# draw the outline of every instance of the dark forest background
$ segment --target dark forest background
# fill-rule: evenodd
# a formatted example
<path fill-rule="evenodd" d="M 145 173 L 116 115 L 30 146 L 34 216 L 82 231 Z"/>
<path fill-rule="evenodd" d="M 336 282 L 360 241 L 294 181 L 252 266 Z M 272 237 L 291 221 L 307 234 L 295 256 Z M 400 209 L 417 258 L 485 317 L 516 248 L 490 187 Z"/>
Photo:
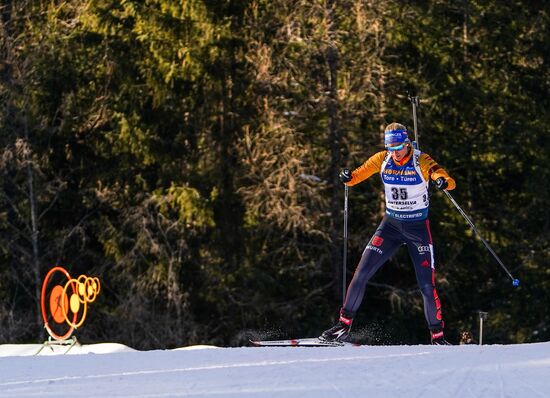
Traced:
<path fill-rule="evenodd" d="M 406 90 L 415 86 L 421 101 L 419 112 L 420 148 L 434 157 L 458 182 L 453 195 L 521 284 L 517 289 L 442 193 L 432 194 L 431 221 L 436 250 L 436 278 L 449 340 L 456 341 L 461 330 L 477 331 L 478 310 L 489 312 L 483 341 L 490 343 L 550 341 L 550 206 L 550 101 L 550 64 L 549 8 L 546 2 L 513 1 L 275 0 L 1 0 L 0 17 L 0 343 L 39 342 L 46 338 L 39 309 L 40 286 L 47 271 L 58 263 L 75 276 L 99 276 L 103 288 L 77 335 L 82 342 L 117 341 L 143 350 L 197 344 L 243 345 L 250 333 L 266 337 L 316 336 L 334 323 L 341 303 L 344 189 L 337 177 L 340 167 L 356 167 L 381 148 L 384 125 L 397 120 L 412 129 L 412 113 Z M 403 250 L 372 279 L 354 325 L 357 335 L 370 344 L 428 343 L 421 298 L 407 253 Z M 363 249 L 381 217 L 383 196 L 377 176 L 350 190 L 348 282 Z"/>

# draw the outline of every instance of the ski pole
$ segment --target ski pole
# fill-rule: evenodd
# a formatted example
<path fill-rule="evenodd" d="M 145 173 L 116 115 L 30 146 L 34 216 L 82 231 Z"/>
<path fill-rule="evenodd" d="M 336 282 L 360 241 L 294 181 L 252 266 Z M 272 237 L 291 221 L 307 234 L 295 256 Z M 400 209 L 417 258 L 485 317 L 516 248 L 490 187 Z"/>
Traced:
<path fill-rule="evenodd" d="M 444 192 L 453 204 L 468 223 L 474 232 L 480 239 L 488 250 L 493 256 L 497 261 L 502 268 L 512 280 L 513 286 L 519 286 L 520 281 L 512 276 L 511 272 L 508 269 L 503 263 L 487 242 L 481 235 L 472 221 L 468 216 L 462 209 L 458 204 L 450 193 L 446 189 L 442 192 Z"/>
<path fill-rule="evenodd" d="M 349 186 L 345 185 L 344 210 L 344 236 L 343 259 L 342 282 L 342 305 L 344 305 L 346 296 L 346 290 L 347 258 L 347 252 L 348 230 L 348 200 Z"/>
<path fill-rule="evenodd" d="M 512 280 L 513 286 L 519 286 L 520 281 L 512 276 L 510 272 L 493 250 L 487 242 L 480 234 L 472 221 L 468 216 L 461 208 L 448 191 L 444 189 L 444 191 L 447 196 L 465 219 L 469 224 L 475 233 L 480 239 L 489 251 L 494 257 L 503 269 Z M 416 149 L 419 149 L 418 141 L 417 126 L 417 114 L 416 110 L 419 105 L 419 99 L 414 88 L 412 88 L 407 91 L 408 97 L 412 105 L 413 117 L 415 140 L 414 144 Z"/>

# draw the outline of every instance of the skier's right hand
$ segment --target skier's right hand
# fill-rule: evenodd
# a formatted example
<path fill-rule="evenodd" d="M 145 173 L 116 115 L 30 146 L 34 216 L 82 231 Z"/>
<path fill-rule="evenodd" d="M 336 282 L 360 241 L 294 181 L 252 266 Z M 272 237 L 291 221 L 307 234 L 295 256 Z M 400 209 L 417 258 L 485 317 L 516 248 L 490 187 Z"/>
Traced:
<path fill-rule="evenodd" d="M 344 183 L 350 182 L 352 179 L 352 171 L 346 168 L 340 171 L 339 176 L 340 180 Z"/>

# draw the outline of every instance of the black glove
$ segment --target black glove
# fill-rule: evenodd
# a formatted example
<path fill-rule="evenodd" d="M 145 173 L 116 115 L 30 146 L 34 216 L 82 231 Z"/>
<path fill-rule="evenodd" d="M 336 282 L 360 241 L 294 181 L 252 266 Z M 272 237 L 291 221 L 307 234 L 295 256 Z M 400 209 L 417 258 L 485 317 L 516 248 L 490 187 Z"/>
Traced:
<path fill-rule="evenodd" d="M 444 177 L 438 177 L 434 182 L 436 189 L 440 191 L 445 189 L 448 187 L 448 183 Z"/>
<path fill-rule="evenodd" d="M 339 176 L 340 180 L 344 183 L 346 183 L 352 180 L 352 174 L 351 170 L 347 169 L 342 169 L 339 174 Z"/>

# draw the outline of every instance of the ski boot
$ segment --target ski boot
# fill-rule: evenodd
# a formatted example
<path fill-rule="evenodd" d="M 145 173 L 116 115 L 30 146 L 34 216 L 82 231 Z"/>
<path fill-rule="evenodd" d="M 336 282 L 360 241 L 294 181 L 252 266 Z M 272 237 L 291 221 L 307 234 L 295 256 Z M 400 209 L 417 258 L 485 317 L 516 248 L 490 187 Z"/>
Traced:
<path fill-rule="evenodd" d="M 353 314 L 349 313 L 343 309 L 340 312 L 340 316 L 337 324 L 331 328 L 323 332 L 319 339 L 323 341 L 332 341 L 345 342 L 349 341 L 350 332 L 353 319 Z"/>
<path fill-rule="evenodd" d="M 452 344 L 445 340 L 443 330 L 439 329 L 437 330 L 432 330 L 431 333 L 431 344 L 434 345 L 450 345 Z"/>

